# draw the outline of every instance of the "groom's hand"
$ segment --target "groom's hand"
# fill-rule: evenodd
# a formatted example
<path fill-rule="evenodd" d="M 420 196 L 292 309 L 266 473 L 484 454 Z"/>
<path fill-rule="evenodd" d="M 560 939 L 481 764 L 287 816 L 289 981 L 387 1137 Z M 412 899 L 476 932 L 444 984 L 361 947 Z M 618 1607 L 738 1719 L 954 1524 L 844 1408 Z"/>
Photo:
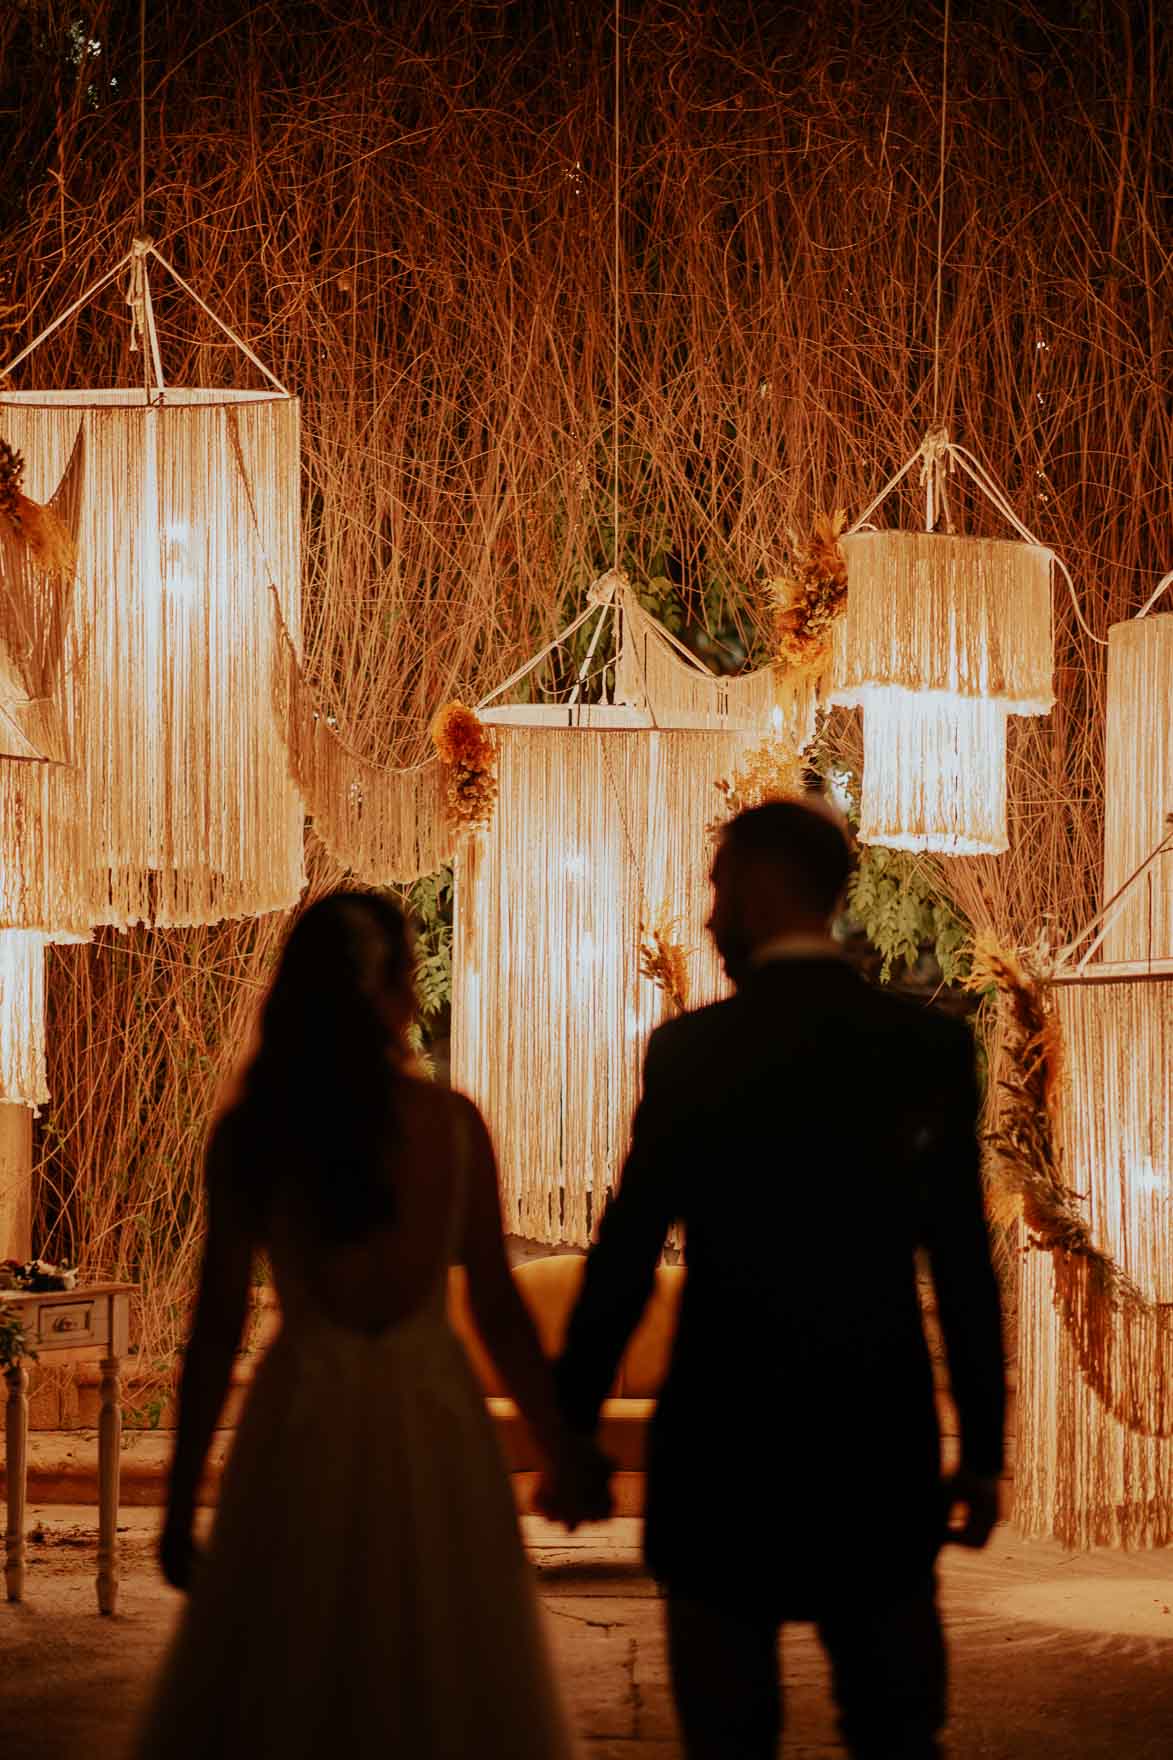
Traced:
<path fill-rule="evenodd" d="M 537 1510 L 549 1519 L 561 1522 L 572 1532 L 581 1522 L 606 1520 L 612 1515 L 613 1505 L 609 1481 L 615 1466 L 590 1439 L 581 1438 L 570 1441 L 558 1460 L 543 1473 L 535 1501 Z"/>

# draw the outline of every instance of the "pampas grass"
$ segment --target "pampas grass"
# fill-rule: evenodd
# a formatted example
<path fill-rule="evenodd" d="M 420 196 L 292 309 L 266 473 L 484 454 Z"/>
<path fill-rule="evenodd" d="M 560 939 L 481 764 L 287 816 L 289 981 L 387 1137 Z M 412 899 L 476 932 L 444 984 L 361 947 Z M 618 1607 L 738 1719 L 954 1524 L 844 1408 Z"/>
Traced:
<path fill-rule="evenodd" d="M 1165 34 L 1131 35 L 1130 9 L 1056 26 L 1026 7 L 965 21 L 953 34 L 939 410 L 931 397 L 941 16 L 882 5 L 858 16 L 828 3 L 740 16 L 710 0 L 689 11 L 656 3 L 623 20 L 618 378 L 613 357 L 611 18 L 566 2 L 508 37 L 490 12 L 443 4 L 245 11 L 211 33 L 197 8 L 160 0 L 147 17 L 147 225 L 172 260 L 304 399 L 305 651 L 316 695 L 352 747 L 377 763 L 422 761 L 437 703 L 477 700 L 558 628 L 613 559 L 636 580 L 670 572 L 685 616 L 763 659 L 772 651 L 771 581 L 786 573 L 786 533 L 811 531 L 821 508 L 859 509 L 937 424 L 984 456 L 1037 536 L 1063 553 L 1097 633 L 1146 598 L 1173 523 L 1173 442 L 1165 402 L 1170 369 L 1170 242 L 1158 191 L 1173 150 Z M 52 956 L 51 1118 L 39 1145 L 40 1247 L 144 1276 L 150 1349 L 174 1340 L 200 1230 L 194 1166 L 208 1104 L 278 931 L 266 924 L 133 937 Z M 138 206 L 137 9 L 99 5 L 92 28 L 102 57 L 73 63 L 57 25 L 8 8 L 0 40 L 25 94 L 8 155 L 2 322 L 15 349 L 128 245 Z M 941 885 L 974 925 L 1008 946 L 1070 936 L 1096 908 L 1101 844 L 1102 657 L 1058 602 L 1056 711 L 1011 727 L 1009 854 L 935 864 Z M 122 291 L 112 288 L 19 371 L 21 385 L 137 381 Z M 162 287 L 156 301 L 166 371 L 176 383 L 251 382 L 251 371 L 203 315 Z M 956 481 L 950 499 L 959 529 L 1003 534 L 994 513 Z M 923 519 L 912 484 L 882 510 L 893 524 Z M 618 419 L 618 531 L 610 478 Z"/>

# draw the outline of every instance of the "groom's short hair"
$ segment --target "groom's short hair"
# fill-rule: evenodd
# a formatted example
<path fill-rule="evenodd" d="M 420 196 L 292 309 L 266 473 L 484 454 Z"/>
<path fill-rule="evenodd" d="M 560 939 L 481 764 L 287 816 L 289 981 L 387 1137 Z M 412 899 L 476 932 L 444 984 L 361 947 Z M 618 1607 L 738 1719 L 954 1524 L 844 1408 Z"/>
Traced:
<path fill-rule="evenodd" d="M 851 867 L 851 850 L 842 818 L 821 797 L 813 794 L 801 799 L 775 799 L 745 810 L 723 826 L 721 846 L 735 857 L 777 868 L 780 881 L 808 909 L 830 918 L 843 892 Z"/>

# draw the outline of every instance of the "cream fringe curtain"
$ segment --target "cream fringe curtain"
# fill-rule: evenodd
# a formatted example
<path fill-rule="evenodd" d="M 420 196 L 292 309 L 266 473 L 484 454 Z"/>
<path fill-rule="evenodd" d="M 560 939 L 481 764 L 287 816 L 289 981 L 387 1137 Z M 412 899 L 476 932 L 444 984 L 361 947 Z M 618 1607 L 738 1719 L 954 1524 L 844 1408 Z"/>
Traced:
<path fill-rule="evenodd" d="M 1007 714 L 1044 715 L 1052 705 L 1052 553 L 1038 545 L 1001 540 L 894 531 L 850 533 L 841 540 L 849 577 L 848 609 L 834 627 L 826 691 L 831 703 L 863 707 L 865 749 L 861 841 L 952 854 L 998 853 L 1007 847 L 1005 790 Z"/>
<path fill-rule="evenodd" d="M 45 500 L 60 479 L 81 434 L 85 447 L 85 487 L 79 523 L 77 606 L 68 656 L 75 765 L 43 786 L 27 785 L 16 858 L 17 878 L 4 901 L 4 926 L 57 928 L 137 922 L 186 925 L 289 908 L 303 888 L 303 808 L 290 778 L 284 739 L 272 711 L 279 633 L 267 592 L 271 569 L 287 625 L 297 629 L 300 615 L 299 425 L 297 400 L 265 393 L 169 390 L 163 403 L 148 405 L 132 391 L 0 393 L 0 427 L 25 458 L 28 493 Z"/>
<path fill-rule="evenodd" d="M 1021 1313 L 1019 1428 L 1016 1474 L 1016 1519 L 1028 1534 L 1054 1536 L 1068 1545 L 1166 1546 L 1173 1540 L 1173 1163 L 1173 979 L 1054 985 L 1068 1071 L 1058 1118 L 1068 1186 L 1086 1196 L 1091 1237 L 1135 1284 L 1137 1299 L 1105 1300 L 1087 1261 L 1074 1255 L 1030 1253 L 1025 1261 Z"/>
<path fill-rule="evenodd" d="M 1118 624 L 1109 629 L 1106 720 L 1104 896 L 1109 901 L 1122 889 L 1169 832 L 1173 803 L 1173 614 L 1165 613 Z M 1110 960 L 1173 959 L 1173 851 L 1158 856 L 1128 889 L 1106 926 L 1103 955 Z"/>
<path fill-rule="evenodd" d="M 283 639 L 284 663 L 278 671 L 277 715 L 284 734 L 292 772 L 312 820 L 315 834 L 338 864 L 371 885 L 406 885 L 437 870 L 453 858 L 459 829 L 449 816 L 446 800 L 446 771 L 437 759 L 407 770 L 379 768 L 352 752 L 320 712 L 291 641 Z"/>
<path fill-rule="evenodd" d="M 616 597 L 622 629 L 616 667 L 615 702 L 648 711 L 657 724 L 672 726 L 683 718 L 708 717 L 733 727 L 758 729 L 763 734 L 774 732 L 799 751 L 813 738 L 817 698 L 815 676 L 770 666 L 735 678 L 721 678 L 709 672 L 644 609 L 629 588 L 623 586 Z"/>
<path fill-rule="evenodd" d="M 550 726 L 557 710 L 490 711 L 499 753 L 499 797 L 489 830 L 461 845 L 456 859 L 452 1081 L 482 1106 L 498 1144 L 506 1229 L 534 1240 L 585 1245 L 623 1161 L 647 1037 L 668 1006 L 656 986 L 638 972 L 642 924 L 675 921 L 674 938 L 687 947 L 692 1006 L 722 994 L 723 978 L 703 927 L 708 905 L 709 825 L 723 815 L 715 783 L 734 769 L 758 736 L 702 729 L 652 729 L 645 716 L 594 706 L 573 711 L 581 725 Z"/>

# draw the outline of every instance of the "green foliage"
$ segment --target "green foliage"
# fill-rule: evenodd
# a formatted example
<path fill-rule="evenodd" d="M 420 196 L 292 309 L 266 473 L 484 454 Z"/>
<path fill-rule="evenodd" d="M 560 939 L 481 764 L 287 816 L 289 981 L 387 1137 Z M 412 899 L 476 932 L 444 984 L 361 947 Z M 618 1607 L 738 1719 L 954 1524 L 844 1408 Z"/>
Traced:
<path fill-rule="evenodd" d="M 968 925 L 934 887 L 924 865 L 914 854 L 875 846 L 863 846 L 846 895 L 849 913 L 884 959 L 880 976 L 886 983 L 899 963 L 912 970 L 927 949 L 935 955 L 944 983 L 960 983 L 968 973 Z"/>
<path fill-rule="evenodd" d="M 416 923 L 416 951 L 415 984 L 418 1009 L 424 1031 L 419 1049 L 423 1049 L 428 1030 L 439 1022 L 450 1005 L 452 990 L 452 969 L 453 873 L 449 865 L 434 874 L 422 878 L 408 890 L 406 903 Z"/>
<path fill-rule="evenodd" d="M 0 1373 L 13 1368 L 23 1357 L 35 1361 L 38 1353 L 28 1342 L 20 1309 L 10 1304 L 0 1304 Z"/>

